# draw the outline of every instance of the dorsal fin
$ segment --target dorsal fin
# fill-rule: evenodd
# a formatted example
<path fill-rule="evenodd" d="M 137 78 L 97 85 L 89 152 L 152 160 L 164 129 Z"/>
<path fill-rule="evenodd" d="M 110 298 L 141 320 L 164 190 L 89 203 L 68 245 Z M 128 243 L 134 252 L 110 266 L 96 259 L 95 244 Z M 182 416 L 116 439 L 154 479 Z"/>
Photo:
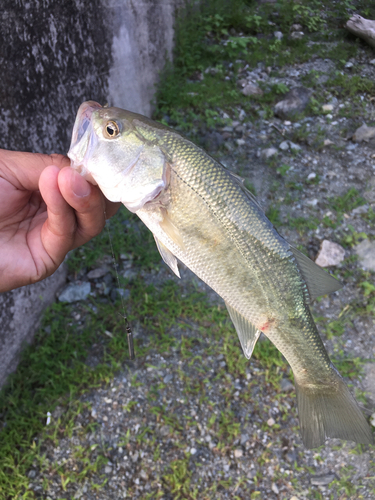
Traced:
<path fill-rule="evenodd" d="M 248 198 L 264 213 L 263 209 L 260 205 L 254 194 L 246 188 L 244 184 L 245 180 L 236 174 L 235 174 L 229 170 L 225 167 L 224 168 L 225 170 L 240 187 L 241 189 Z"/>
<path fill-rule="evenodd" d="M 231 319 L 234 325 L 236 330 L 244 353 L 246 358 L 250 359 L 254 348 L 257 341 L 262 331 L 259 330 L 242 315 L 237 311 L 229 305 L 225 303 Z"/>
<path fill-rule="evenodd" d="M 310 298 L 313 299 L 322 295 L 328 294 L 341 289 L 343 285 L 335 278 L 326 272 L 301 252 L 292 246 L 290 248 L 296 260 L 299 269 L 305 281 L 308 288 Z"/>

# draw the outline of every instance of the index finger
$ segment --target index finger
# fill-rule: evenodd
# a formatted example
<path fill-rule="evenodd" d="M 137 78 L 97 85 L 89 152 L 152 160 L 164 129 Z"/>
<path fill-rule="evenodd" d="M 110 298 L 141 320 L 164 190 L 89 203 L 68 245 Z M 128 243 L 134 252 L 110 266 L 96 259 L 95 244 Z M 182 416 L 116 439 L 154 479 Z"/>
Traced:
<path fill-rule="evenodd" d="M 8 181 L 17 188 L 32 191 L 38 190 L 39 179 L 42 171 L 49 165 L 54 165 L 61 169 L 66 166 L 70 166 L 70 160 L 66 156 L 58 154 L 52 154 L 50 155 L 38 153 L 21 152 L 11 151 L 0 149 L 0 176 Z"/>

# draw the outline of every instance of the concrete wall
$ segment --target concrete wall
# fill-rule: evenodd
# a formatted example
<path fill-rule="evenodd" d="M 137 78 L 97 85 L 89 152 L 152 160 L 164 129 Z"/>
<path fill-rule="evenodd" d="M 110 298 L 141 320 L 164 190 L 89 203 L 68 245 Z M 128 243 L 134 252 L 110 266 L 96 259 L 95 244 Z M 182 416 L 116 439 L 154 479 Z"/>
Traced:
<path fill-rule="evenodd" d="M 0 148 L 48 153 L 67 153 L 76 111 L 83 101 L 91 99 L 150 115 L 154 87 L 167 56 L 170 56 L 173 42 L 173 26 L 176 9 L 184 4 L 184 0 L 63 0 L 2 0 L 0 12 Z M 32 339 L 43 309 L 65 280 L 65 271 L 63 267 L 56 275 L 41 283 L 0 295 L 0 386 L 14 368 L 22 345 Z"/>

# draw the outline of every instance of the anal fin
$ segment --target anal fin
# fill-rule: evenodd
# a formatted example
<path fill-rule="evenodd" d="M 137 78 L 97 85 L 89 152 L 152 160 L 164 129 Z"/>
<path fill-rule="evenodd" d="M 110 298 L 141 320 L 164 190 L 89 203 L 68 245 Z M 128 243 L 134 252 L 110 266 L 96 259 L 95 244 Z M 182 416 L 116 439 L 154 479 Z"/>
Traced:
<path fill-rule="evenodd" d="M 154 236 L 155 241 L 160 254 L 163 260 L 180 279 L 180 275 L 178 267 L 177 259 L 169 249 L 159 240 Z"/>
<path fill-rule="evenodd" d="M 237 332 L 242 348 L 246 358 L 250 359 L 256 343 L 261 333 L 257 328 L 242 315 L 233 308 L 226 303 L 226 305 L 228 312 Z"/>
<path fill-rule="evenodd" d="M 309 293 L 311 299 L 336 291 L 342 288 L 342 284 L 337 279 L 330 275 L 301 252 L 292 246 L 290 248 L 296 260 L 299 269 L 306 283 Z"/>

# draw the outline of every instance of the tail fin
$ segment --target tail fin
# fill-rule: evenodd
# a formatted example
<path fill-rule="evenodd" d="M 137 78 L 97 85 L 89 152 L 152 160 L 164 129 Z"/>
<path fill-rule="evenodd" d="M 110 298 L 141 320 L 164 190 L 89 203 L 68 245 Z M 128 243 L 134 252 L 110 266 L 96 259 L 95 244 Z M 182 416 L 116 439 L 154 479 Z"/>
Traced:
<path fill-rule="evenodd" d="M 332 367 L 337 378 L 333 385 L 321 387 L 310 384 L 308 385 L 298 384 L 297 380 L 295 381 L 297 395 L 300 427 L 304 446 L 307 448 L 314 448 L 324 444 L 327 437 L 344 439 L 366 444 L 373 444 L 373 438 L 372 432 L 356 401 L 349 391 L 345 383 L 334 367 Z"/>

